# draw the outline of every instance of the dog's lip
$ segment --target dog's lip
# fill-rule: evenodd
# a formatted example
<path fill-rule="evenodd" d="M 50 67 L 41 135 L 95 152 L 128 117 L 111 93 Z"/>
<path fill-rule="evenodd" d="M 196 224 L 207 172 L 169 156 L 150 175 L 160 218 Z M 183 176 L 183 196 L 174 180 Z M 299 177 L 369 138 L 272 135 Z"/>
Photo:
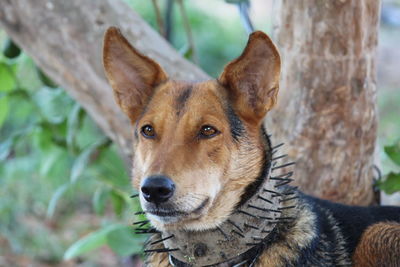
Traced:
<path fill-rule="evenodd" d="M 209 202 L 209 198 L 206 198 L 198 207 L 193 210 L 189 212 L 171 209 L 170 210 L 160 209 L 149 209 L 144 212 L 161 217 L 169 217 L 188 216 L 192 214 L 199 214 Z"/>

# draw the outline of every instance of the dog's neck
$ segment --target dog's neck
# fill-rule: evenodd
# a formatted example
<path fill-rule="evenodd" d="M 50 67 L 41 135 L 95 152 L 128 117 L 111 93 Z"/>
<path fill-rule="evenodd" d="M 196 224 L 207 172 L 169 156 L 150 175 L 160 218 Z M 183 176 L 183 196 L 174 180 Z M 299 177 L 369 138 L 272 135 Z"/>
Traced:
<path fill-rule="evenodd" d="M 271 147 L 269 139 L 266 134 L 266 156 L 264 169 L 261 177 L 245 190 L 252 193 L 250 195 L 245 193 L 239 205 L 226 221 L 216 228 L 204 231 L 191 231 L 179 230 L 162 232 L 159 240 L 152 240 L 151 244 L 163 243 L 164 247 L 161 252 L 169 252 L 171 264 L 175 266 L 235 266 L 240 263 L 248 266 L 257 259 L 259 253 L 270 243 L 275 239 L 278 231 L 278 226 L 289 223 L 294 219 L 289 210 L 295 207 L 295 189 L 286 186 L 291 180 L 292 172 L 278 175 L 278 170 L 284 167 L 287 167 L 293 163 L 281 163 L 282 156 L 278 155 L 277 150 L 281 145 Z M 149 251 L 153 252 L 150 246 Z"/>

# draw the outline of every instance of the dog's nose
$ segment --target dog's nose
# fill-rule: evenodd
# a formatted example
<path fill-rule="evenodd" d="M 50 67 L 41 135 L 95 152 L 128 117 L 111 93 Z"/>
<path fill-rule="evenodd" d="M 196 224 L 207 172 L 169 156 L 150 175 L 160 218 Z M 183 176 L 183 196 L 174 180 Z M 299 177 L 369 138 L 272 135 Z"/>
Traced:
<path fill-rule="evenodd" d="M 164 202 L 171 198 L 173 194 L 175 189 L 175 185 L 173 181 L 169 178 L 165 176 L 159 175 L 151 176 L 146 178 L 141 188 L 141 190 L 146 201 L 151 202 L 156 204 Z"/>

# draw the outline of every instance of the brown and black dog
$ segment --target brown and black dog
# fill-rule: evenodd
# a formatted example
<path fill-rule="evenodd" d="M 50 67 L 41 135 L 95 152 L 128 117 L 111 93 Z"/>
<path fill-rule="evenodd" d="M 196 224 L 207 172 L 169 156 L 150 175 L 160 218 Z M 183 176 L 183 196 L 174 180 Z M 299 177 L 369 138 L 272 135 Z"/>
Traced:
<path fill-rule="evenodd" d="M 307 196 L 287 185 L 288 178 L 271 177 L 273 148 L 263 126 L 264 115 L 276 104 L 279 85 L 280 67 L 280 55 L 268 36 L 261 32 L 251 34 L 247 45 L 241 56 L 228 64 L 218 79 L 201 82 L 176 81 L 169 78 L 159 64 L 135 50 L 116 28 L 109 28 L 105 35 L 103 59 L 106 75 L 113 89 L 117 103 L 129 118 L 134 128 L 133 147 L 134 151 L 133 168 L 133 185 L 138 191 L 142 208 L 156 230 L 154 236 L 159 236 L 160 240 L 150 239 L 148 252 L 165 252 L 149 254 L 147 266 L 400 266 L 400 227 L 394 223 L 375 224 L 384 221 L 400 221 L 400 207 L 356 207 L 337 204 Z M 190 247 L 190 234 L 197 243 L 201 235 L 216 234 L 215 229 L 219 229 L 228 241 L 203 240 L 190 256 L 176 254 L 167 245 L 175 243 L 183 249 Z M 259 231 L 260 235 L 254 236 L 247 251 L 240 250 L 240 238 L 247 241 L 250 231 Z M 249 204 L 255 196 L 273 209 Z M 232 216 L 239 212 L 250 218 L 235 222 Z M 267 216 L 256 215 L 244 209 L 251 209 L 271 213 Z M 179 233 L 190 233 L 189 239 L 170 241 L 179 237 Z M 274 185 L 274 190 L 265 189 L 274 179 L 284 181 Z M 225 228 L 226 221 L 238 229 Z M 271 230 L 259 230 L 260 224 Z M 370 251 L 375 247 L 380 248 L 374 253 Z M 232 251 L 232 255 L 227 255 L 224 251 Z"/>

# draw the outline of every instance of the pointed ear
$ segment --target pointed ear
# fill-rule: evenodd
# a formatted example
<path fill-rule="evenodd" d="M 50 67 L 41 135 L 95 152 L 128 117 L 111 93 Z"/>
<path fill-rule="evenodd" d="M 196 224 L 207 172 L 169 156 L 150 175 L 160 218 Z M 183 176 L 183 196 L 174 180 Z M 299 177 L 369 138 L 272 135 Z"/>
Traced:
<path fill-rule="evenodd" d="M 154 87 L 166 80 L 167 76 L 159 64 L 135 50 L 117 28 L 111 26 L 106 32 L 104 37 L 103 56 L 103 63 L 106 75 L 114 91 L 114 95 L 118 104 L 121 108 L 128 116 L 132 122 L 136 121 L 141 112 L 144 108 L 153 93 Z"/>
<path fill-rule="evenodd" d="M 219 78 L 220 83 L 226 87 L 229 92 L 231 100 L 238 113 L 243 119 L 256 122 L 261 121 L 265 115 L 275 104 L 277 100 L 277 95 L 279 86 L 280 66 L 280 56 L 275 46 L 269 37 L 262 32 L 258 31 L 251 34 L 246 47 L 241 56 L 228 64 Z"/>

